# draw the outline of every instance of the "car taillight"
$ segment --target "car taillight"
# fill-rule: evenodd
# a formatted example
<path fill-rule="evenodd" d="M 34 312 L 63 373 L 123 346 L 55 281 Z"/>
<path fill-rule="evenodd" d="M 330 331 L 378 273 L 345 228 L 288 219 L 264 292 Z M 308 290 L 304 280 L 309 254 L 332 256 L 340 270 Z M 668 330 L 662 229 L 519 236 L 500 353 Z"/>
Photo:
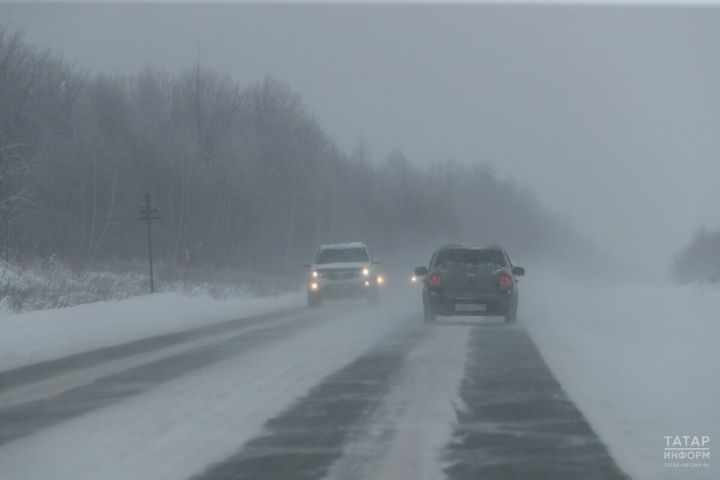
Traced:
<path fill-rule="evenodd" d="M 436 286 L 434 287 L 440 286 L 441 282 L 441 276 L 438 274 L 432 274 L 429 279 L 429 285 L 432 286 Z"/>
<path fill-rule="evenodd" d="M 507 289 L 513 288 L 512 287 L 512 277 L 509 275 L 505 274 L 501 274 L 499 277 L 499 284 L 500 288 Z"/>

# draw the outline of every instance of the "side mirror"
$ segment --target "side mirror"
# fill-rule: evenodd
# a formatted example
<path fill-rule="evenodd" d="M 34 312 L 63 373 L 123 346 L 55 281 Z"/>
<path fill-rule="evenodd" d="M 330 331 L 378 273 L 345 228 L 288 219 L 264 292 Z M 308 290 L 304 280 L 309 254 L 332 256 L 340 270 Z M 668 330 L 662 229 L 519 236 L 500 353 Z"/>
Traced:
<path fill-rule="evenodd" d="M 416 267 L 414 271 L 415 275 L 419 276 L 423 276 L 427 274 L 428 273 L 428 269 L 426 267 L 422 266 L 420 267 Z"/>
<path fill-rule="evenodd" d="M 303 265 L 303 267 L 309 268 L 311 264 L 310 262 L 304 262 Z"/>
<path fill-rule="evenodd" d="M 512 273 L 517 276 L 524 276 L 525 274 L 525 269 L 522 267 L 517 267 L 517 266 L 512 268 Z"/>

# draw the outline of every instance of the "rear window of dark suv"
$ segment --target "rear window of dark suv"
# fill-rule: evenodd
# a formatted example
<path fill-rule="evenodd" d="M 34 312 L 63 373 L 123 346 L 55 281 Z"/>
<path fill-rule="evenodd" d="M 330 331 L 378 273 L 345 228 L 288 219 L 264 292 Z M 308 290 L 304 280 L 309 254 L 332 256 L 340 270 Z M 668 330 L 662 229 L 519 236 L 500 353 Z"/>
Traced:
<path fill-rule="evenodd" d="M 434 267 L 471 266 L 477 266 L 487 264 L 491 264 L 499 266 L 506 266 L 505 258 L 501 251 L 492 249 L 476 249 L 458 248 L 456 249 L 448 249 L 438 252 L 434 260 Z"/>
<path fill-rule="evenodd" d="M 366 262 L 370 260 L 369 259 L 367 252 L 365 248 L 357 247 L 359 248 L 348 248 L 326 249 L 319 251 L 315 260 L 314 264 L 343 263 Z"/>

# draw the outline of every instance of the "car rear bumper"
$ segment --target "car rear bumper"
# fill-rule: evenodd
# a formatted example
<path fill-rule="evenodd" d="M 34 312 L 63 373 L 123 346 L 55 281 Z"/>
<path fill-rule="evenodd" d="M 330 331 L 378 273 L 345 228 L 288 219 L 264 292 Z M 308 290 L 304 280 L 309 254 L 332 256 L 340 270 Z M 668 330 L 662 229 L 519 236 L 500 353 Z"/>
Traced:
<path fill-rule="evenodd" d="M 444 316 L 456 316 L 460 315 L 467 316 L 500 315 L 506 314 L 512 308 L 514 299 L 512 295 L 495 293 L 482 295 L 472 298 L 449 298 L 439 295 L 423 295 L 423 301 L 425 308 L 429 308 L 434 314 Z"/>

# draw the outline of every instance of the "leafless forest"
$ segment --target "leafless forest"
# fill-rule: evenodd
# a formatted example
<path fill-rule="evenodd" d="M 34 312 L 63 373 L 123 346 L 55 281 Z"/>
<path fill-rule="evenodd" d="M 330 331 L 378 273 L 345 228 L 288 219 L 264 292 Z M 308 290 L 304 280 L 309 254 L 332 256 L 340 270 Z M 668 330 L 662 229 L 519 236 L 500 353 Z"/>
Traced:
<path fill-rule="evenodd" d="M 417 167 L 399 151 L 378 155 L 360 138 L 352 152 L 340 149 L 296 93 L 281 81 L 270 77 L 241 84 L 222 73 L 202 67 L 202 59 L 177 75 L 149 69 L 124 78 L 79 70 L 57 53 L 30 45 L 17 32 L 0 32 L 0 234 L 5 258 L 14 262 L 52 256 L 86 267 L 102 261 L 141 258 L 147 253 L 144 231 L 136 216 L 144 194 L 150 193 L 162 219 L 154 226 L 156 256 L 162 261 L 188 269 L 196 267 L 270 273 L 293 271 L 323 242 L 361 239 L 385 257 L 409 260 L 410 252 L 422 252 L 441 241 L 460 239 L 472 243 L 500 242 L 522 258 L 542 258 L 572 264 L 592 248 L 567 223 L 548 212 L 521 186 L 499 177 L 487 166 L 463 166 L 463 159 L 441 159 L 427 167 Z M 483 144 L 478 144 L 475 162 L 483 157 Z"/>

